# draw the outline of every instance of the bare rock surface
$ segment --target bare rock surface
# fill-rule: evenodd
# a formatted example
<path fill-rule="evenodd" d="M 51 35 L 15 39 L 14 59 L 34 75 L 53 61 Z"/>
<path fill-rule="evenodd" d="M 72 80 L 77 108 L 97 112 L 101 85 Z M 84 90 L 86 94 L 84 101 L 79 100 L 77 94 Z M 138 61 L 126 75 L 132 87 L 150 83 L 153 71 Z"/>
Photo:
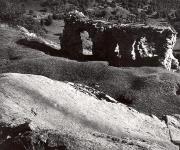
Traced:
<path fill-rule="evenodd" d="M 138 112 L 135 110 L 122 104 L 117 104 L 115 100 L 113 102 L 109 102 L 105 99 L 99 99 L 93 94 L 96 92 L 91 92 L 87 94 L 87 87 L 85 87 L 78 85 L 78 89 L 76 84 L 57 81 L 41 76 L 26 74 L 8 73 L 0 75 L 0 131 L 1 135 L 0 142 L 0 147 L 11 150 L 13 146 L 18 146 L 22 149 L 26 149 L 28 147 L 35 149 L 69 149 L 78 150 L 93 149 L 102 150 L 107 149 L 118 150 L 122 149 L 131 150 L 151 149 L 152 150 L 178 150 L 178 146 L 171 143 L 171 137 L 169 133 L 169 129 L 165 122 L 160 120 L 154 116 L 151 117 Z"/>
<path fill-rule="evenodd" d="M 168 127 L 170 131 L 170 135 L 173 142 L 180 145 L 180 115 L 175 115 L 173 116 L 167 116 L 167 121 Z"/>

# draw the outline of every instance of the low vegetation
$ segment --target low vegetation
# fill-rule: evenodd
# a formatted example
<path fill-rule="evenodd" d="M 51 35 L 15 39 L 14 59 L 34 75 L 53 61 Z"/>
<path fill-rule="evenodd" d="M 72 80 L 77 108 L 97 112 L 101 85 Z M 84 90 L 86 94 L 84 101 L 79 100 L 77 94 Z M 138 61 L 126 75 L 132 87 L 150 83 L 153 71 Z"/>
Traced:
<path fill-rule="evenodd" d="M 81 11 L 90 17 L 94 19 L 104 19 L 110 21 L 117 21 L 117 20 L 122 23 L 142 22 L 146 22 L 146 18 L 144 12 L 137 12 L 137 9 L 133 8 L 128 10 L 126 8 L 122 8 L 126 6 L 126 5 L 119 1 L 117 2 L 109 2 L 98 0 L 89 1 L 87 0 L 71 0 L 67 1 L 59 0 L 50 1 L 52 0 L 47 0 L 40 4 L 44 7 L 49 7 L 51 10 L 53 14 L 53 18 L 56 19 L 62 19 L 65 14 L 70 11 L 75 9 Z"/>
<path fill-rule="evenodd" d="M 22 26 L 28 29 L 29 31 L 34 32 L 38 34 L 42 35 L 46 32 L 45 31 L 41 25 L 39 21 L 35 20 L 32 16 L 24 16 L 25 10 L 24 6 L 17 2 L 18 1 L 12 0 L 0 0 L 0 22 L 6 23 L 13 26 L 18 26 L 16 25 Z"/>
<path fill-rule="evenodd" d="M 41 5 L 44 7 L 48 7 L 52 10 L 54 18 L 55 19 L 62 19 L 65 13 L 72 10 L 76 9 L 88 15 L 93 18 L 103 19 L 111 21 L 117 21 L 117 20 L 121 23 L 145 23 L 147 18 L 147 17 L 160 18 L 164 18 L 168 19 L 172 18 L 172 13 L 174 13 L 170 11 L 174 10 L 179 9 L 179 3 L 175 0 L 171 3 L 165 2 L 161 0 L 154 0 L 150 1 L 144 0 L 138 0 L 134 1 L 130 0 L 114 0 L 110 1 L 106 0 L 52 0 L 45 0 L 47 1 L 43 1 Z M 175 12 L 174 15 L 177 16 Z"/>

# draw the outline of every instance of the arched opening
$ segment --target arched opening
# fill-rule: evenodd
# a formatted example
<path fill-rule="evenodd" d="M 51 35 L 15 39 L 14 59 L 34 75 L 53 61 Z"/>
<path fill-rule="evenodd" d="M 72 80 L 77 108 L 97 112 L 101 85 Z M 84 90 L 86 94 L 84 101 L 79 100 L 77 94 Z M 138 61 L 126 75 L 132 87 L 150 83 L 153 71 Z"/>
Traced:
<path fill-rule="evenodd" d="M 87 31 L 83 31 L 81 32 L 80 33 L 80 34 L 82 42 L 82 46 L 83 50 L 82 54 L 85 55 L 93 55 L 92 51 L 93 43 L 91 38 L 90 37 L 88 32 Z"/>

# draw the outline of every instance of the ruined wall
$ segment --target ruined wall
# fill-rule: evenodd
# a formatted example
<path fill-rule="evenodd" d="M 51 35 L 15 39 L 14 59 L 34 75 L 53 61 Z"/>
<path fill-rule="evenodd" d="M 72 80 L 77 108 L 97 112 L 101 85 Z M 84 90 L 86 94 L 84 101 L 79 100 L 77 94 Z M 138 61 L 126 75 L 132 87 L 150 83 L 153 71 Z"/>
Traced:
<path fill-rule="evenodd" d="M 173 48 L 176 42 L 176 38 L 177 32 L 170 27 L 158 26 L 149 26 L 141 24 L 114 24 L 100 20 L 92 20 L 87 17 L 82 13 L 77 11 L 73 11 L 68 14 L 65 18 L 65 26 L 61 43 L 62 49 L 67 55 L 74 58 L 78 58 L 82 56 L 82 51 L 83 51 L 81 38 L 80 33 L 84 31 L 88 32 L 90 37 L 92 40 L 93 46 L 92 51 L 95 58 L 100 59 L 104 59 L 110 61 L 114 60 L 114 58 L 119 58 L 119 60 L 125 60 L 119 62 L 123 63 L 130 63 L 143 62 L 143 58 L 149 58 L 158 57 L 159 64 L 163 65 L 166 69 L 171 70 L 172 66 L 178 69 L 179 63 L 177 59 L 173 55 Z M 115 50 L 118 43 L 119 48 L 119 52 L 118 56 Z"/>

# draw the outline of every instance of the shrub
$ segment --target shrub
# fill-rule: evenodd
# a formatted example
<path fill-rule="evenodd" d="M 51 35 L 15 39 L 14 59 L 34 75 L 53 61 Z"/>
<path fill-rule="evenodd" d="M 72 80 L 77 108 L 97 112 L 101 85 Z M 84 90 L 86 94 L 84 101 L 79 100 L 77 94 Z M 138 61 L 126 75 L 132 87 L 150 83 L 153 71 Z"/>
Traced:
<path fill-rule="evenodd" d="M 34 11 L 33 10 L 29 10 L 29 15 L 33 15 L 34 13 Z"/>
<path fill-rule="evenodd" d="M 38 11 L 42 12 L 47 12 L 49 10 L 46 8 L 44 8 Z"/>
<path fill-rule="evenodd" d="M 45 18 L 43 18 L 40 20 L 41 26 L 45 26 L 43 25 L 50 26 L 53 22 L 53 16 L 51 15 L 49 15 Z"/>
<path fill-rule="evenodd" d="M 24 9 L 19 5 L 13 2 L 13 0 L 0 0 L 0 17 L 1 21 L 8 22 L 16 20 L 16 19 L 21 17 L 23 15 L 24 11 Z"/>
<path fill-rule="evenodd" d="M 54 20 L 58 20 L 63 19 L 64 15 L 53 13 L 53 16 L 52 16 Z"/>
<path fill-rule="evenodd" d="M 45 33 L 45 29 L 41 26 L 40 22 L 34 19 L 32 18 L 34 17 L 22 17 L 21 19 L 20 17 L 18 21 L 17 19 L 17 25 L 23 26 L 24 27 L 30 31 L 31 32 L 36 33 L 40 35 L 44 35 Z"/>
<path fill-rule="evenodd" d="M 24 16 L 25 10 L 23 7 L 23 5 L 21 5 L 16 1 L 18 0 L 0 0 L 0 21 L 3 22 L 4 22 L 10 25 L 15 26 L 19 25 L 24 27 L 31 31 L 32 32 L 36 33 L 40 35 L 43 35 L 45 31 L 41 26 L 39 22 L 35 20 L 31 17 Z M 31 10 L 30 12 L 32 12 Z"/>
<path fill-rule="evenodd" d="M 45 1 L 40 4 L 42 7 L 50 6 L 49 5 L 48 1 Z"/>
<path fill-rule="evenodd" d="M 48 15 L 48 16 L 45 22 L 45 25 L 49 26 L 50 25 L 53 23 L 53 19 L 52 15 Z"/>

